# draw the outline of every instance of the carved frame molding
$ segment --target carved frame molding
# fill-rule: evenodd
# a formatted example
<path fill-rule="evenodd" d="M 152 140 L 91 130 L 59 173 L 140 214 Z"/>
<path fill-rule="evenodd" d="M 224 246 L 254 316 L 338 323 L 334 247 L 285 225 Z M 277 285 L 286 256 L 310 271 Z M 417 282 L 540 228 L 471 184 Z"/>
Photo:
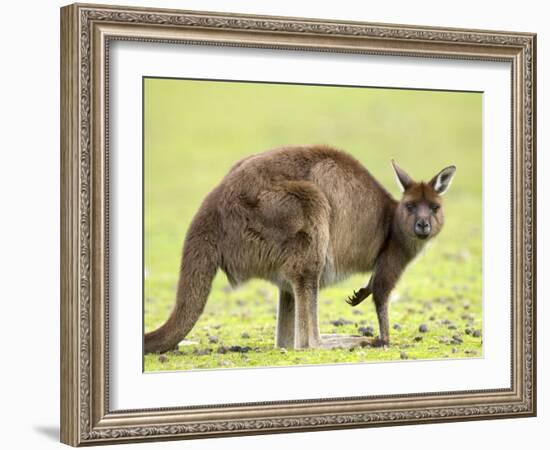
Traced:
<path fill-rule="evenodd" d="M 74 446 L 134 441 L 318 430 L 339 428 L 528 416 L 536 415 L 536 184 L 535 131 L 536 39 L 535 34 L 319 20 L 76 4 L 61 8 L 61 241 L 61 441 Z M 509 61 L 512 68 L 512 225 L 512 385 L 510 389 L 315 400 L 134 411 L 110 411 L 108 404 L 108 266 L 108 112 L 107 105 L 109 43 L 113 40 L 128 40 L 335 52 L 413 56 L 417 57 Z"/>

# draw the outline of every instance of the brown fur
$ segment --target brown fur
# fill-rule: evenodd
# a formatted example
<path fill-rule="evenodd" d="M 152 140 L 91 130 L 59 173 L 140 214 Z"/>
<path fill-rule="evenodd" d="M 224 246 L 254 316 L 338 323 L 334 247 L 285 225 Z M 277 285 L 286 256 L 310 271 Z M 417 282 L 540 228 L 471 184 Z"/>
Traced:
<path fill-rule="evenodd" d="M 389 344 L 388 297 L 405 267 L 421 249 L 426 241 L 414 235 L 414 225 L 419 219 L 431 221 L 432 236 L 437 234 L 443 224 L 442 208 L 431 214 L 430 205 L 440 205 L 441 200 L 434 188 L 436 179 L 450 183 L 454 170 L 439 173 L 430 183 L 415 183 L 400 169 L 396 167 L 401 184 L 406 183 L 403 199 L 397 203 L 360 163 L 346 153 L 324 146 L 280 148 L 246 158 L 236 164 L 217 187 L 207 196 L 190 226 L 185 240 L 175 307 L 166 323 L 158 329 L 145 335 L 145 352 L 166 351 L 174 348 L 189 332 L 203 311 L 213 277 L 219 267 L 224 271 L 233 286 L 252 278 L 262 278 L 275 283 L 280 289 L 276 345 L 280 347 L 306 348 L 322 346 L 318 322 L 317 302 L 318 290 L 358 272 L 373 272 L 369 283 L 350 298 L 348 303 L 356 305 L 373 293 L 380 326 L 379 343 Z M 407 210 L 406 205 L 412 202 L 417 204 L 414 214 Z"/>

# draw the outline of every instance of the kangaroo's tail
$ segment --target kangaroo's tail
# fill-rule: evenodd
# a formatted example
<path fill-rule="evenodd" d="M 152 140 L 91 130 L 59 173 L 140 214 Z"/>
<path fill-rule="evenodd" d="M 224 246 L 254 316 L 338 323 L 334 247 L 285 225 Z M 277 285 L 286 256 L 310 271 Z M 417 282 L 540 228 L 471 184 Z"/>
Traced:
<path fill-rule="evenodd" d="M 181 340 L 188 334 L 195 324 L 203 311 L 208 297 L 213 279 L 219 266 L 219 262 L 216 236 L 212 229 L 214 224 L 208 218 L 199 213 L 191 225 L 185 240 L 182 258 L 175 305 L 168 320 L 159 328 L 154 331 L 145 334 L 144 341 L 144 353 L 163 352 L 174 349 Z"/>

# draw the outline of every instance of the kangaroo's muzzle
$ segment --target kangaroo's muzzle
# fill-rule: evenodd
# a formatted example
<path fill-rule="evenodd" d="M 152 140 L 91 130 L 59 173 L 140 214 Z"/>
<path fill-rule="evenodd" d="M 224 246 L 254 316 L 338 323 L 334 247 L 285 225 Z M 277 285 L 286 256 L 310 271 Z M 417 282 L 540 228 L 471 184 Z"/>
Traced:
<path fill-rule="evenodd" d="M 421 239 L 425 239 L 430 235 L 431 231 L 431 226 L 429 222 L 424 219 L 419 219 L 421 220 L 417 220 L 414 227 L 414 231 L 417 237 Z"/>

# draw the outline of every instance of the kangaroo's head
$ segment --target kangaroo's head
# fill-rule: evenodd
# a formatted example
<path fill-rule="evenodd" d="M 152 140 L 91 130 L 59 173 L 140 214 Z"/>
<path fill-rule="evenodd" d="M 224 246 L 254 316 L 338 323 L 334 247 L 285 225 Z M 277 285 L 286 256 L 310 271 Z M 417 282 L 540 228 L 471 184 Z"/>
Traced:
<path fill-rule="evenodd" d="M 443 169 L 428 182 L 416 182 L 392 160 L 392 163 L 399 185 L 404 193 L 397 207 L 395 215 L 395 224 L 405 236 L 411 239 L 423 241 L 435 236 L 439 233 L 443 225 L 444 220 L 441 196 L 446 192 L 452 181 L 456 170 L 456 166 L 450 166 Z"/>

